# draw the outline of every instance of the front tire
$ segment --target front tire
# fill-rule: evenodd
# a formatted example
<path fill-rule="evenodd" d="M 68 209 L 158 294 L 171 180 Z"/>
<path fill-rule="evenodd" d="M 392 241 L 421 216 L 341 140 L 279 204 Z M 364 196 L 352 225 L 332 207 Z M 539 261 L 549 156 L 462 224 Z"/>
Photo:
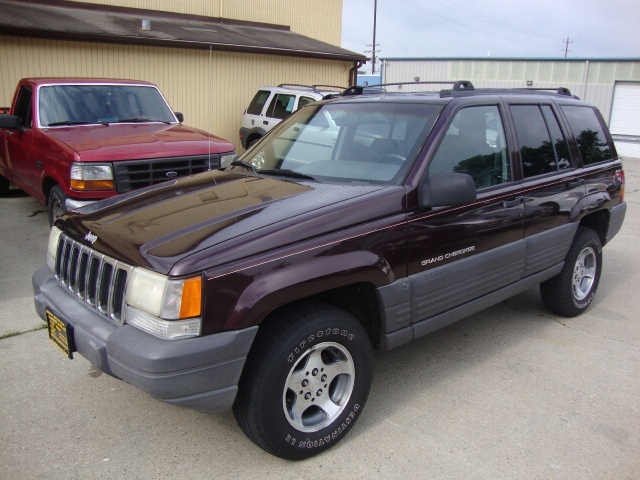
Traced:
<path fill-rule="evenodd" d="M 50 226 L 52 226 L 56 219 L 62 215 L 67 212 L 65 205 L 67 197 L 66 196 L 59 185 L 55 185 L 50 191 L 47 204 L 48 204 L 48 213 Z"/>
<path fill-rule="evenodd" d="M 303 459 L 317 454 L 333 446 L 350 430 L 362 411 L 368 395 L 372 379 L 372 351 L 367 333 L 357 320 L 346 312 L 333 306 L 318 303 L 285 308 L 273 323 L 261 328 L 239 384 L 239 392 L 234 405 L 234 414 L 241 428 L 250 439 L 267 452 L 284 459 Z"/>
<path fill-rule="evenodd" d="M 557 276 L 540 284 L 540 290 L 543 303 L 551 312 L 567 317 L 573 317 L 580 314 L 589 307 L 595 295 L 598 286 L 602 268 L 602 244 L 599 237 L 593 230 L 580 226 L 573 243 L 567 255 L 563 269 Z"/>

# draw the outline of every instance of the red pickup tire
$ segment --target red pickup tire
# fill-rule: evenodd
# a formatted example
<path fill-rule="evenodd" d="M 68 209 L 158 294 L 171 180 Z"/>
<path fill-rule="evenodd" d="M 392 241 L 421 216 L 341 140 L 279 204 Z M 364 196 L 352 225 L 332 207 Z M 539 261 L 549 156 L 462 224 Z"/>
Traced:
<path fill-rule="evenodd" d="M 52 226 L 56 219 L 65 213 L 66 213 L 66 209 L 65 204 L 67 198 L 59 185 L 55 185 L 51 190 L 49 194 L 47 204 L 48 208 L 49 224 Z"/>
<path fill-rule="evenodd" d="M 0 196 L 3 196 L 7 194 L 9 190 L 10 186 L 10 184 L 9 180 L 4 177 L 5 176 L 0 175 Z"/>

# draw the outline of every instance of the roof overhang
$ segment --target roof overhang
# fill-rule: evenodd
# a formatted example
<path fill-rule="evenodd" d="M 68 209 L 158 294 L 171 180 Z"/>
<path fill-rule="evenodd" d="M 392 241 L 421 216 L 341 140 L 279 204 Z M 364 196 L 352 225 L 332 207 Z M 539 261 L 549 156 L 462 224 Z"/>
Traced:
<path fill-rule="evenodd" d="M 367 62 L 366 56 L 290 31 L 288 26 L 238 21 L 229 19 L 177 14 L 157 11 L 72 2 L 61 0 L 0 0 L 0 35 L 8 35 L 90 42 L 195 49 L 261 54 L 359 62 Z M 142 20 L 149 20 L 150 29 L 143 29 Z"/>

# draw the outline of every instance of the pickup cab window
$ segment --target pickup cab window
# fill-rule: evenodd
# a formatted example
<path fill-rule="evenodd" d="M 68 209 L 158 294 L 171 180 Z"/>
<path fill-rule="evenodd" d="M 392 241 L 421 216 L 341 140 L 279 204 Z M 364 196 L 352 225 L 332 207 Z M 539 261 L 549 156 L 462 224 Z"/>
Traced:
<path fill-rule="evenodd" d="M 19 91 L 14 114 L 19 117 L 19 121 L 21 126 L 25 128 L 32 128 L 32 100 L 33 92 L 31 88 L 27 87 L 22 87 Z"/>

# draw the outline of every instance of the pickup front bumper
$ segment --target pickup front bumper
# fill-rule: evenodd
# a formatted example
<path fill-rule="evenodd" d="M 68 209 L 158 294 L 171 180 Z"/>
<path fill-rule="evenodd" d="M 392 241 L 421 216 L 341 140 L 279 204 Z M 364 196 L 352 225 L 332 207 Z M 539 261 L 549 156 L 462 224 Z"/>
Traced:
<path fill-rule="evenodd" d="M 117 326 L 109 322 L 74 298 L 58 281 L 47 266 L 43 266 L 33 275 L 34 300 L 37 314 L 46 321 L 46 308 L 73 326 L 74 340 L 77 351 L 99 370 L 129 383 L 161 401 L 210 413 L 228 409 L 233 405 L 237 391 L 237 387 L 244 364 L 258 327 L 238 331 L 226 332 L 200 337 L 170 341 L 158 339 L 130 325 Z"/>

